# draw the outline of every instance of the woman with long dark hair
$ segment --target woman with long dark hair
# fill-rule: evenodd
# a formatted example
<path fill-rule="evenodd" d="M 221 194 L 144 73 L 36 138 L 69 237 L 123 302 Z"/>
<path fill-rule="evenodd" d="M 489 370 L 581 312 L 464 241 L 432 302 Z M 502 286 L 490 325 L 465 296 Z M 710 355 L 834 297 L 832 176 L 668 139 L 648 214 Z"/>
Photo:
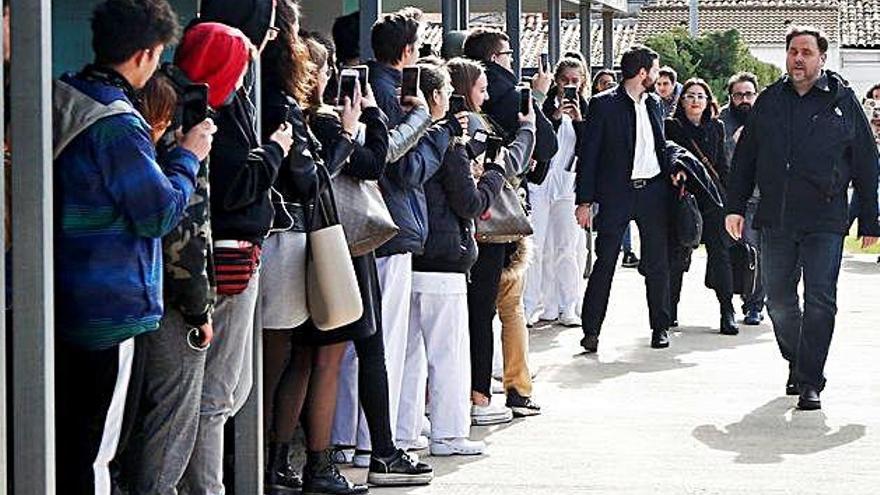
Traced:
<path fill-rule="evenodd" d="M 704 80 L 694 78 L 685 82 L 675 113 L 665 123 L 666 138 L 685 148 L 697 157 L 703 164 L 719 191 L 723 191 L 729 169 L 725 147 L 725 135 L 723 123 L 718 119 L 718 107 L 710 87 Z M 739 332 L 735 320 L 735 311 L 732 303 L 733 291 L 733 281 L 729 250 L 729 238 L 725 230 L 723 210 L 707 199 L 702 191 L 694 191 L 702 214 L 704 227 L 702 240 L 706 247 L 708 257 L 705 282 L 706 286 L 714 290 L 720 306 L 720 333 L 727 335 L 735 335 Z M 671 320 L 675 326 L 678 321 L 677 307 L 679 303 L 683 274 L 688 269 L 690 262 L 689 252 L 684 252 L 680 249 L 671 249 L 670 253 L 671 279 Z"/>

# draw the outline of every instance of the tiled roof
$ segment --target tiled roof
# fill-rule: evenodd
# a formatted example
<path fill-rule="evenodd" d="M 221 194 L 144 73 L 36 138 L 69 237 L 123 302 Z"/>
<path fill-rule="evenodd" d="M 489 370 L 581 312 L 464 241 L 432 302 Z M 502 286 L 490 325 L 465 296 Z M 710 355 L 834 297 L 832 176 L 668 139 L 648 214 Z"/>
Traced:
<path fill-rule="evenodd" d="M 811 25 L 821 29 L 833 40 L 838 40 L 839 24 L 839 14 L 837 2 L 833 0 L 821 2 L 817 0 L 700 0 L 699 25 L 701 32 L 722 31 L 734 28 L 738 30 L 747 44 L 765 44 L 782 42 L 788 25 L 792 23 Z M 657 0 L 641 10 L 636 40 L 642 41 L 651 36 L 664 33 L 675 27 L 687 27 L 689 15 L 687 0 Z"/>
<path fill-rule="evenodd" d="M 540 15 L 524 15 L 521 38 L 522 68 L 532 68 L 537 66 L 539 55 L 547 52 L 548 38 L 548 22 Z M 614 19 L 614 55 L 615 64 L 619 63 L 620 55 L 633 44 L 636 36 L 637 23 L 635 19 Z M 580 51 L 580 22 L 576 19 L 563 19 L 561 30 L 561 52 Z M 592 25 L 591 40 L 592 46 L 591 61 L 595 67 L 603 64 L 602 25 L 601 19 L 594 19 Z M 504 29 L 503 17 L 493 14 L 472 17 L 470 28 L 481 27 L 492 27 Z M 425 42 L 431 44 L 438 52 L 442 43 L 442 27 L 438 24 L 429 24 L 424 34 Z"/>
<path fill-rule="evenodd" d="M 880 48 L 880 0 L 840 0 L 841 45 L 845 47 L 868 48 Z"/>

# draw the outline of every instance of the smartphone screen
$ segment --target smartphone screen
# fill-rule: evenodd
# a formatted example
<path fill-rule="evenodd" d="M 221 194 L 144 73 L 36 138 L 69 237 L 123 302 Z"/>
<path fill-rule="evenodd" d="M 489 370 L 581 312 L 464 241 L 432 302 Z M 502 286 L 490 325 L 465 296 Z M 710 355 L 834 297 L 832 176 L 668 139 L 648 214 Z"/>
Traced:
<path fill-rule="evenodd" d="M 466 102 L 464 96 L 460 95 L 452 95 L 450 98 L 450 104 L 449 111 L 452 115 L 456 115 L 459 113 L 468 111 L 467 109 Z"/>
<path fill-rule="evenodd" d="M 498 155 L 502 142 L 501 138 L 494 136 L 488 136 L 486 144 L 485 159 L 486 162 L 494 162 Z"/>
<path fill-rule="evenodd" d="M 355 91 L 358 77 L 357 72 L 345 70 L 340 78 L 339 89 L 339 99 L 338 104 L 342 105 L 346 96 L 352 103 L 354 100 Z"/>
<path fill-rule="evenodd" d="M 362 93 L 364 92 L 369 80 L 369 67 L 365 65 L 359 65 L 351 68 L 358 72 L 358 77 Z"/>
<path fill-rule="evenodd" d="M 566 86 L 564 89 L 564 99 L 572 101 L 577 101 L 577 86 Z"/>
<path fill-rule="evenodd" d="M 531 88 L 520 88 L 520 111 L 523 115 L 527 115 L 531 110 Z"/>
<path fill-rule="evenodd" d="M 545 71 L 548 70 L 549 62 L 548 54 L 547 53 L 543 53 L 541 54 L 540 55 L 540 59 L 541 69 Z"/>
<path fill-rule="evenodd" d="M 402 73 L 401 97 L 412 96 L 418 96 L 418 91 L 420 75 L 420 67 L 410 66 L 412 67 L 404 67 Z"/>
<path fill-rule="evenodd" d="M 181 119 L 182 132 L 186 133 L 196 125 L 205 120 L 208 116 L 208 84 L 190 84 L 185 88 L 180 102 L 182 110 Z"/>

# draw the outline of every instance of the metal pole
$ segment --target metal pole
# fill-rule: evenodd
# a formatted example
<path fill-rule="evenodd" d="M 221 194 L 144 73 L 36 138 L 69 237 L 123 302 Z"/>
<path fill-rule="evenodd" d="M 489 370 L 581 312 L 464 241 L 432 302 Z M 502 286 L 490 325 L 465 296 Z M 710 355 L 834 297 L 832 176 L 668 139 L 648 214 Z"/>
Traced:
<path fill-rule="evenodd" d="M 450 31 L 454 31 L 459 29 L 460 14 L 458 0 L 441 0 L 442 23 L 442 27 L 444 38 Z"/>
<path fill-rule="evenodd" d="M 12 34 L 11 102 L 16 121 L 11 130 L 14 147 L 12 173 L 13 197 L 16 207 L 13 223 L 13 235 L 16 245 L 13 261 L 14 292 L 13 353 L 14 369 L 13 402 L 20 405 L 14 412 L 14 465 L 15 495 L 56 494 L 55 458 L 53 227 L 52 145 L 51 104 L 52 36 L 51 0 L 11 0 L 11 10 L 14 14 Z"/>
<path fill-rule="evenodd" d="M 591 0 L 584 0 L 579 7 L 580 35 L 580 49 L 587 62 L 587 69 L 590 74 L 592 73 L 592 34 L 591 11 Z"/>
<path fill-rule="evenodd" d="M 507 0 L 506 7 L 506 21 L 507 33 L 510 39 L 510 46 L 513 53 L 513 71 L 518 81 L 521 77 L 521 23 L 522 11 L 521 0 Z"/>
<path fill-rule="evenodd" d="M 459 0 L 459 12 L 460 16 L 459 27 L 460 30 L 468 30 L 469 28 L 470 13 L 469 0 Z"/>
<path fill-rule="evenodd" d="M 7 427 L 7 411 L 8 407 L 6 402 L 8 386 L 6 370 L 7 366 L 6 355 L 7 330 L 6 326 L 5 261 L 5 257 L 0 264 L 0 284 L 0 303 L 3 309 L 0 319 L 0 495 L 6 495 L 8 482 L 7 447 L 8 438 Z M 5 78 L 9 76 L 4 74 L 3 65 L 0 65 L 0 91 L 0 101 L 5 102 L 4 96 Z M 5 136 L 4 121 L 0 121 L 0 140 L 4 147 L 4 169 L 6 165 L 5 160 Z M 0 201 L 0 217 L 6 218 L 6 201 Z M 0 223 L 0 238 L 5 244 L 5 221 Z M 5 173 L 0 173 L 0 191 L 5 191 Z M 0 52 L 5 53 L 3 40 L 6 36 L 0 36 Z M 6 16 L 5 8 L 2 15 Z"/>
<path fill-rule="evenodd" d="M 360 42 L 360 56 L 362 61 L 366 61 L 373 58 L 373 53 L 371 45 L 371 31 L 373 24 L 377 21 L 382 10 L 382 0 L 359 0 L 360 12 L 360 30 L 359 34 Z"/>
<path fill-rule="evenodd" d="M 698 0 L 690 0 L 689 5 L 689 33 L 691 37 L 697 37 L 699 32 L 699 21 L 698 4 Z"/>
<path fill-rule="evenodd" d="M 613 12 L 609 10 L 602 11 L 603 23 L 603 64 L 605 68 L 612 69 L 614 64 L 614 45 L 613 41 L 614 37 Z"/>
<path fill-rule="evenodd" d="M 549 37 L 548 50 L 550 63 L 553 67 L 559 60 L 561 53 L 561 0 L 548 0 L 549 28 Z"/>

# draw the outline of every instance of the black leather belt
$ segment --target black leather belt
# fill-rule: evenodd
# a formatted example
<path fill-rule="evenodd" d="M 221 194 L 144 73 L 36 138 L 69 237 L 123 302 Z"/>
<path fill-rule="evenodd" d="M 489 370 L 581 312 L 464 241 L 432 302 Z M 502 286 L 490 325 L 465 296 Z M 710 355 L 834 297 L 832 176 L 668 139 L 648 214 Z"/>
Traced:
<path fill-rule="evenodd" d="M 639 179 L 631 180 L 630 184 L 631 184 L 632 188 L 637 190 L 645 188 L 648 185 L 660 179 L 662 173 L 651 178 L 645 179 Z"/>

